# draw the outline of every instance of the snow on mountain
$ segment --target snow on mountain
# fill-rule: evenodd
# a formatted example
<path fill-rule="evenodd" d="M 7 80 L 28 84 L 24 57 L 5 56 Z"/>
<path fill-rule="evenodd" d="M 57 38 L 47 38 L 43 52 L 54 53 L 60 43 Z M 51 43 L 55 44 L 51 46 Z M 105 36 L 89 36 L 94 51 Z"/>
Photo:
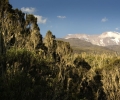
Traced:
<path fill-rule="evenodd" d="M 74 38 L 83 39 L 81 38 L 88 39 L 88 36 L 85 34 L 68 34 L 68 35 L 65 39 Z"/>
<path fill-rule="evenodd" d="M 99 37 L 101 38 L 112 37 L 116 38 L 120 38 L 120 34 L 117 32 L 104 32 L 106 33 L 102 33 Z"/>
<path fill-rule="evenodd" d="M 114 45 L 120 45 L 120 33 L 116 32 L 114 32 L 108 31 L 110 32 L 105 32 L 99 35 L 94 35 L 80 34 L 69 34 L 64 38 L 66 39 L 73 38 L 77 38 L 91 43 L 95 45 L 103 46 Z"/>
<path fill-rule="evenodd" d="M 119 44 L 120 40 L 120 39 L 116 38 L 114 39 L 110 39 L 113 40 L 115 43 L 116 41 L 117 46 Z"/>

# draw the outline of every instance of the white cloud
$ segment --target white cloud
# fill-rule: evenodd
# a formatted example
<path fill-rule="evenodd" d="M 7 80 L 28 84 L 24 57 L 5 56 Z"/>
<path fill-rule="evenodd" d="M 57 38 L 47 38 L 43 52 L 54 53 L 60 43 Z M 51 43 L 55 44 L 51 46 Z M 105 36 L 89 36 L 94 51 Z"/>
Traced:
<path fill-rule="evenodd" d="M 45 24 L 47 22 L 47 18 L 45 18 L 39 15 L 33 15 L 38 18 L 37 19 L 38 24 Z"/>
<path fill-rule="evenodd" d="M 104 19 L 103 17 L 101 21 L 104 22 L 108 21 L 108 20 L 105 16 Z"/>
<path fill-rule="evenodd" d="M 119 28 L 115 28 L 115 30 L 119 30 Z"/>
<path fill-rule="evenodd" d="M 30 7 L 23 7 L 22 6 L 21 11 L 23 11 L 24 13 L 33 14 L 36 12 L 36 8 Z M 42 16 L 38 15 L 34 15 L 36 18 L 37 16 L 37 23 L 40 24 L 45 24 L 47 22 L 47 18 L 45 18 Z"/>
<path fill-rule="evenodd" d="M 57 17 L 62 19 L 66 18 L 66 16 L 57 16 Z"/>
<path fill-rule="evenodd" d="M 23 7 L 22 6 L 21 11 L 25 12 L 23 13 L 27 13 L 31 14 L 35 13 L 36 9 L 32 7 L 25 7 L 27 8 Z"/>

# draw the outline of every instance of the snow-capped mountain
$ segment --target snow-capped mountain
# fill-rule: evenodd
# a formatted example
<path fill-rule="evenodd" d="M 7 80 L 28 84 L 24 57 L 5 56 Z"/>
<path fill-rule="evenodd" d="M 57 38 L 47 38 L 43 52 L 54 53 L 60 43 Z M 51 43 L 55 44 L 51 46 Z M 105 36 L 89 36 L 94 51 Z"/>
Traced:
<path fill-rule="evenodd" d="M 120 33 L 116 32 L 114 32 L 108 31 L 110 32 L 105 32 L 99 35 L 94 35 L 80 34 L 69 34 L 64 38 L 66 39 L 73 38 L 77 38 L 83 40 L 84 40 L 91 43 L 95 45 L 103 46 L 114 45 L 120 45 Z"/>

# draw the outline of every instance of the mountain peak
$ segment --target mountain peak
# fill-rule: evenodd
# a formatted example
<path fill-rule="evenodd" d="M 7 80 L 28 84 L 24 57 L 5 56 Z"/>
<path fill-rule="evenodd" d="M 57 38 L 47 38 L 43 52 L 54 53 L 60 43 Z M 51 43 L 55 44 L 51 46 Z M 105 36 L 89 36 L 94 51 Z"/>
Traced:
<path fill-rule="evenodd" d="M 120 38 L 120 33 L 116 32 L 109 31 L 107 32 L 102 33 L 99 37 L 102 38 L 112 37 L 116 38 Z"/>
<path fill-rule="evenodd" d="M 83 40 L 84 40 L 91 43 L 95 45 L 103 46 L 114 45 L 120 45 L 120 33 L 119 32 L 115 32 L 110 31 L 106 32 L 101 33 L 103 34 L 98 35 L 94 35 L 80 34 L 68 34 L 65 38 L 65 39 L 76 38 Z"/>

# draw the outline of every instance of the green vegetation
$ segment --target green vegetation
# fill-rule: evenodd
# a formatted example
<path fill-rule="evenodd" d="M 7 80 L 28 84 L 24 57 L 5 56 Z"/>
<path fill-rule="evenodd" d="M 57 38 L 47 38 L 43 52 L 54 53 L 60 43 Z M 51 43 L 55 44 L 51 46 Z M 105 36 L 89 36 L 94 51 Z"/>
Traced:
<path fill-rule="evenodd" d="M 70 46 L 69 42 L 64 42 L 60 40 L 56 40 L 55 36 L 53 35 L 51 31 L 47 32 L 43 41 L 42 36 L 40 33 L 40 30 L 37 24 L 37 19 L 32 15 L 28 15 L 24 19 L 24 13 L 17 9 L 12 9 L 12 7 L 7 0 L 0 0 L 0 11 L 1 9 L 0 16 L 1 20 L 0 21 L 0 100 L 119 100 L 120 98 L 120 86 L 119 88 L 120 83 L 119 79 L 120 73 L 120 57 L 116 55 L 108 53 L 101 53 L 101 54 L 93 52 L 89 52 L 75 53 L 74 50 Z"/>

